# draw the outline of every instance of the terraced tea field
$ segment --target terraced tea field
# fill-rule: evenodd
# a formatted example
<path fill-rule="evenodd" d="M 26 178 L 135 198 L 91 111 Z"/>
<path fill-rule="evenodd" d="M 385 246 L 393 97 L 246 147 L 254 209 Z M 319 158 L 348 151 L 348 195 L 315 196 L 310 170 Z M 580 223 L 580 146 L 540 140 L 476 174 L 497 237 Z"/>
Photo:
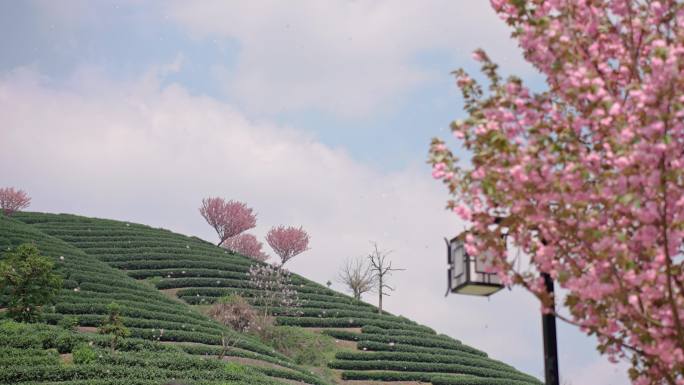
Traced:
<path fill-rule="evenodd" d="M 65 363 L 52 350 L 55 341 L 23 346 L 8 345 L 8 351 L 0 350 L 0 366 L 11 369 L 5 377 L 0 375 L 0 383 L 125 383 L 161 383 L 169 378 L 184 379 L 193 383 L 268 383 L 275 381 L 303 384 L 323 384 L 333 382 L 355 384 L 406 383 L 520 385 L 541 384 L 538 380 L 490 357 L 483 352 L 408 319 L 385 313 L 379 315 L 375 307 L 324 287 L 301 276 L 293 275 L 293 284 L 304 304 L 295 317 L 286 309 L 269 309 L 276 318 L 277 324 L 305 328 L 334 338 L 339 348 L 324 368 L 299 367 L 289 358 L 251 336 L 236 334 L 205 316 L 200 310 L 225 295 L 236 294 L 247 298 L 256 309 L 262 306 L 248 280 L 247 272 L 253 261 L 240 255 L 235 255 L 202 240 L 138 224 L 61 214 L 19 213 L 12 219 L 0 218 L 0 249 L 5 250 L 24 242 L 35 242 L 43 254 L 53 257 L 66 282 L 57 302 L 46 314 L 47 322 L 55 324 L 66 315 L 77 315 L 80 333 L 71 333 L 53 326 L 42 325 L 48 334 L 68 335 L 75 340 L 71 349 L 61 348 L 58 353 L 70 352 L 81 341 L 91 342 L 99 351 L 95 364 Z M 124 322 L 133 333 L 123 346 L 130 355 L 113 355 L 101 349 L 106 343 L 105 337 L 87 332 L 99 325 L 111 300 L 121 304 L 124 310 Z M 222 333 L 240 341 L 227 357 L 232 363 L 206 358 L 219 353 Z M 113 374 L 106 379 L 95 380 L 104 369 Z M 136 370 L 149 367 L 151 375 L 145 377 Z M 35 357 L 20 365 L 21 357 Z M 333 375 L 324 378 L 325 370 Z M 30 353 L 18 354 L 23 349 Z"/>

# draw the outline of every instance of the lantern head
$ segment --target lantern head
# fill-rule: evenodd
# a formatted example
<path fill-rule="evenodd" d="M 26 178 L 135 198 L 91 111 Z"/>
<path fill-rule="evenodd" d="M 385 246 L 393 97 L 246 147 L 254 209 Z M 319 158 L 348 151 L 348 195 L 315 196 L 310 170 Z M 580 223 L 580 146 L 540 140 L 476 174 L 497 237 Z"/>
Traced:
<path fill-rule="evenodd" d="M 487 255 L 471 256 L 466 252 L 465 245 L 465 237 L 468 232 L 464 232 L 455 237 L 450 240 L 445 239 L 447 246 L 448 268 L 448 289 L 447 294 L 452 293 L 481 296 L 488 296 L 500 290 L 504 287 L 498 275 L 490 269 L 492 262 L 492 255 Z"/>

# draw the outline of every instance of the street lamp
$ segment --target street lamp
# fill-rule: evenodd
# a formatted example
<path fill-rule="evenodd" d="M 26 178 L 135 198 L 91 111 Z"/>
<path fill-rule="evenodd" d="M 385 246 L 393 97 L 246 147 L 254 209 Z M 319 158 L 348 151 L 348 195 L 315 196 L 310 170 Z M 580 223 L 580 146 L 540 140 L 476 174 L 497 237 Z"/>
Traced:
<path fill-rule="evenodd" d="M 489 296 L 500 290 L 504 287 L 498 275 L 490 269 L 491 263 L 491 257 L 477 258 L 468 254 L 465 249 L 465 237 L 468 232 L 464 232 L 450 240 L 444 239 L 447 244 L 448 268 L 448 292 L 470 295 L 483 296 Z"/>
<path fill-rule="evenodd" d="M 465 249 L 465 238 L 468 232 L 464 232 L 449 240 L 445 239 L 447 246 L 448 269 L 447 274 L 448 278 L 447 295 L 451 293 L 482 296 L 489 296 L 499 291 L 504 287 L 497 274 L 492 272 L 490 268 L 492 261 L 492 255 L 470 256 Z M 545 379 L 545 385 L 559 385 L 556 326 L 555 316 L 551 314 L 542 314 L 543 343 L 544 347 Z M 547 291 L 553 300 L 554 283 L 549 274 L 541 273 Z M 551 307 L 555 309 L 555 303 L 552 303 Z"/>

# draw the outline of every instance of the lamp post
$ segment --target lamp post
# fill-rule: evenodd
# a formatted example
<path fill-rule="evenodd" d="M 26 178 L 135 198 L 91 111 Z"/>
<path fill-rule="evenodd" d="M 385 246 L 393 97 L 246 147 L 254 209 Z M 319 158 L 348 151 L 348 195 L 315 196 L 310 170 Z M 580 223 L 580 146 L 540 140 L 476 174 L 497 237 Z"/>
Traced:
<path fill-rule="evenodd" d="M 468 232 L 464 232 L 450 240 L 446 239 L 448 264 L 448 282 L 447 295 L 451 293 L 482 296 L 489 296 L 501 290 L 504 286 L 496 273 L 491 273 L 491 256 L 469 256 L 465 249 L 465 237 Z M 557 348 L 556 320 L 554 314 L 542 314 L 542 324 L 545 372 L 545 385 L 559 385 Z M 547 292 L 552 295 L 554 291 L 554 282 L 548 273 L 541 273 Z M 551 306 L 555 310 L 555 301 Z"/>

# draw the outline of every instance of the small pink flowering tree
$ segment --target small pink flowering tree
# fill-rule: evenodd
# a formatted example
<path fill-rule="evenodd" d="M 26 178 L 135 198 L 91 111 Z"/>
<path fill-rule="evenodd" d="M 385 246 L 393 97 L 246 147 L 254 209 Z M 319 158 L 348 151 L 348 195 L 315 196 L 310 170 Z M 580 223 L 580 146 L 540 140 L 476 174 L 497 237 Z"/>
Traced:
<path fill-rule="evenodd" d="M 495 253 L 495 267 L 506 283 L 522 285 L 540 298 L 547 311 L 555 311 L 538 273 L 548 273 L 568 292 L 564 303 L 570 315 L 554 314 L 598 338 L 598 349 L 613 361 L 624 359 L 631 363 L 629 375 L 634 384 L 684 384 L 684 95 L 684 5 L 677 1 L 595 0 L 491 0 L 494 9 L 512 27 L 527 60 L 546 76 L 548 91 L 534 93 L 517 78 L 501 79 L 496 66 L 481 49 L 474 54 L 490 84 L 486 90 L 462 70 L 454 72 L 465 101 L 466 119 L 452 123 L 452 131 L 472 155 L 470 168 L 462 166 L 441 139 L 433 139 L 430 156 L 434 177 L 442 180 L 455 197 L 447 205 L 474 226 L 466 246 L 470 254 Z M 504 232 L 509 242 L 530 257 L 532 269 L 522 270 L 499 240 Z"/>
<path fill-rule="evenodd" d="M 7 188 L 0 188 L 0 209 L 2 209 L 5 215 L 10 216 L 15 212 L 24 209 L 30 205 L 31 199 L 25 191 L 21 190 L 17 190 L 12 187 Z"/>
<path fill-rule="evenodd" d="M 263 242 L 259 242 L 254 235 L 243 233 L 227 239 L 221 246 L 233 252 L 241 254 L 261 262 L 264 262 L 270 257 L 262 251 Z"/>
<path fill-rule="evenodd" d="M 247 207 L 245 203 L 231 200 L 226 202 L 223 198 L 206 198 L 202 200 L 202 205 L 199 210 L 204 219 L 215 229 L 219 238 L 218 246 L 221 246 L 226 240 L 256 226 L 256 216 L 253 212 L 253 209 Z"/>
<path fill-rule="evenodd" d="M 295 256 L 307 250 L 309 241 L 309 235 L 302 228 L 278 226 L 271 229 L 266 236 L 266 240 L 271 247 L 281 259 L 281 266 L 291 259 Z"/>

